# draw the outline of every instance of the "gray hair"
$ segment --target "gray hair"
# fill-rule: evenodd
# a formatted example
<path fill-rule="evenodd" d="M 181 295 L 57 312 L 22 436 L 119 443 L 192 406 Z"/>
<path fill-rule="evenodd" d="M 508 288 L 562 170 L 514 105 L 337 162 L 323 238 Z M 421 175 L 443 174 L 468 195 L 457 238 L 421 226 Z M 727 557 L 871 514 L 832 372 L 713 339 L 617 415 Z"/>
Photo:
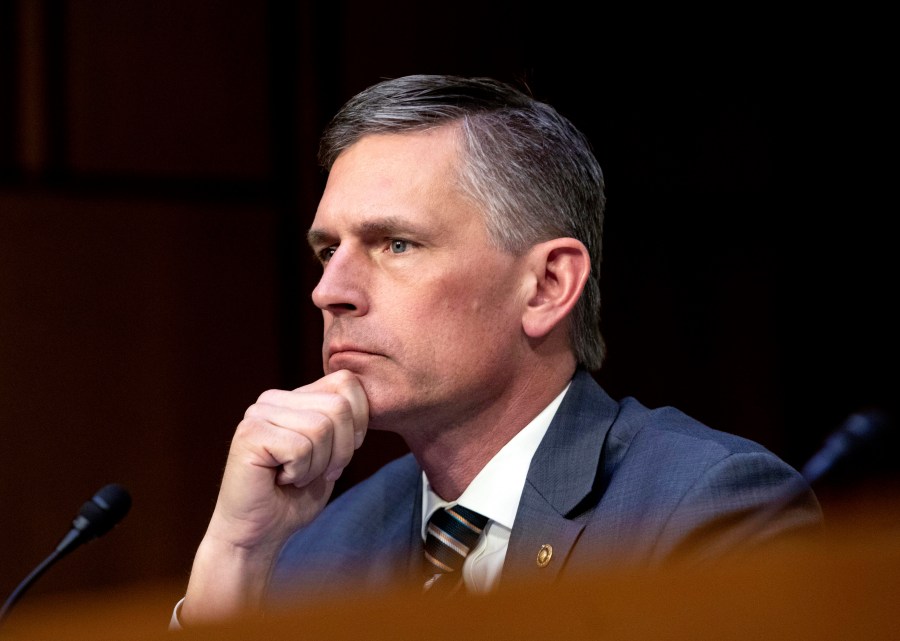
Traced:
<path fill-rule="evenodd" d="M 460 124 L 462 144 L 461 188 L 482 207 L 489 236 L 500 249 L 519 255 L 534 245 L 557 237 L 575 237 L 587 247 L 591 262 L 591 273 L 571 318 L 570 332 L 572 347 L 579 364 L 590 370 L 599 370 L 605 356 L 605 345 L 600 329 L 600 270 L 605 199 L 603 174 L 585 135 L 552 107 L 507 84 L 492 79 L 437 75 L 414 75 L 382 81 L 353 96 L 332 119 L 321 138 L 318 161 L 327 172 L 340 154 L 367 134 L 419 131 L 449 124 Z"/>

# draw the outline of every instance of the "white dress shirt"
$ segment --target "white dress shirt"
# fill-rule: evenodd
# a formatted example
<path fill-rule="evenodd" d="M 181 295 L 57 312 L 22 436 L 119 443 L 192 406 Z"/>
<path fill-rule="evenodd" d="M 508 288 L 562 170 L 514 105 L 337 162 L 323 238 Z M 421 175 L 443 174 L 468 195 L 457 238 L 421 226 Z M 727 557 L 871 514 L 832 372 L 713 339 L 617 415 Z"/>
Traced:
<path fill-rule="evenodd" d="M 437 510 L 446 506 L 458 504 L 486 516 L 489 520 L 482 538 L 466 558 L 462 569 L 464 582 L 471 593 L 482 594 L 490 592 L 497 584 L 504 561 L 513 524 L 531 460 L 546 432 L 567 390 L 568 386 L 539 414 L 504 446 L 484 467 L 456 501 L 450 502 L 442 500 L 432 489 L 423 471 L 422 537 L 424 542 L 428 519 Z"/>

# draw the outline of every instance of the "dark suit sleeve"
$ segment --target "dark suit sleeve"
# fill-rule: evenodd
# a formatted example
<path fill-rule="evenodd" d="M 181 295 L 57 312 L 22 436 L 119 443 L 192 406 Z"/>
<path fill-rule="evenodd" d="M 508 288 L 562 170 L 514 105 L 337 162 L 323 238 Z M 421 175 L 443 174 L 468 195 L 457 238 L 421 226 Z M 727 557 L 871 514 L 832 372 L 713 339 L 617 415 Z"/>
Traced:
<path fill-rule="evenodd" d="M 760 545 L 784 541 L 791 537 L 815 535 L 821 532 L 823 523 L 820 505 L 805 479 L 797 471 L 769 452 L 741 452 L 728 455 L 701 472 L 674 507 L 662 530 L 655 556 L 678 561 L 698 561 L 716 559 L 725 555 L 757 549 Z"/>

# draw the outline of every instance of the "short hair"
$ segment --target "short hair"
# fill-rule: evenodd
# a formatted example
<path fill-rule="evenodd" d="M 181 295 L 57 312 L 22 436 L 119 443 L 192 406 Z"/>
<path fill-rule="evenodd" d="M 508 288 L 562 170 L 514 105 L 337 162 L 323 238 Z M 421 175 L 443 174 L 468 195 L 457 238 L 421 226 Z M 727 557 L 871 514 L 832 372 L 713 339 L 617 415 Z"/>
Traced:
<path fill-rule="evenodd" d="M 586 136 L 554 108 L 509 85 L 491 78 L 444 75 L 412 75 L 381 81 L 350 98 L 330 121 L 320 141 L 318 161 L 329 172 L 339 155 L 365 135 L 419 131 L 450 124 L 459 124 L 462 142 L 460 184 L 465 193 L 482 207 L 490 240 L 501 249 L 519 255 L 538 243 L 558 237 L 575 237 L 587 247 L 591 263 L 590 276 L 570 318 L 570 340 L 578 364 L 590 370 L 599 370 L 605 356 L 605 345 L 600 329 L 600 270 L 605 199 L 604 175 Z"/>

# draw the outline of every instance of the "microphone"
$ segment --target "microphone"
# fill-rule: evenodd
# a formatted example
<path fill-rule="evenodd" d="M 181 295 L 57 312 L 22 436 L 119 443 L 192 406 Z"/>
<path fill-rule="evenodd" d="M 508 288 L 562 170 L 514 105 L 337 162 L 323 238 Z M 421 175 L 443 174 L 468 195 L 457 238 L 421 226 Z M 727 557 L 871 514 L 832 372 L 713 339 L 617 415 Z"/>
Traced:
<path fill-rule="evenodd" d="M 818 451 L 808 459 L 799 471 L 799 475 L 789 482 L 780 496 L 766 505 L 733 531 L 731 541 L 739 542 L 761 532 L 775 516 L 801 498 L 822 479 L 849 464 L 862 461 L 876 449 L 884 446 L 884 440 L 892 433 L 893 419 L 886 411 L 875 408 L 856 411 L 851 414 L 826 438 Z"/>
<path fill-rule="evenodd" d="M 881 439 L 887 435 L 891 422 L 887 413 L 876 408 L 858 411 L 852 414 L 827 438 L 822 446 L 806 463 L 801 470 L 803 477 L 811 484 L 815 483 L 842 463 L 862 454 L 865 450 L 878 444 Z"/>
<path fill-rule="evenodd" d="M 128 491 L 120 485 L 113 483 L 105 486 L 96 492 L 92 498 L 84 503 L 73 520 L 72 527 L 46 559 L 40 564 L 22 581 L 8 598 L 0 611 L 0 622 L 4 619 L 11 608 L 40 576 L 56 562 L 84 543 L 101 536 L 110 530 L 122 520 L 131 508 L 132 500 Z"/>

